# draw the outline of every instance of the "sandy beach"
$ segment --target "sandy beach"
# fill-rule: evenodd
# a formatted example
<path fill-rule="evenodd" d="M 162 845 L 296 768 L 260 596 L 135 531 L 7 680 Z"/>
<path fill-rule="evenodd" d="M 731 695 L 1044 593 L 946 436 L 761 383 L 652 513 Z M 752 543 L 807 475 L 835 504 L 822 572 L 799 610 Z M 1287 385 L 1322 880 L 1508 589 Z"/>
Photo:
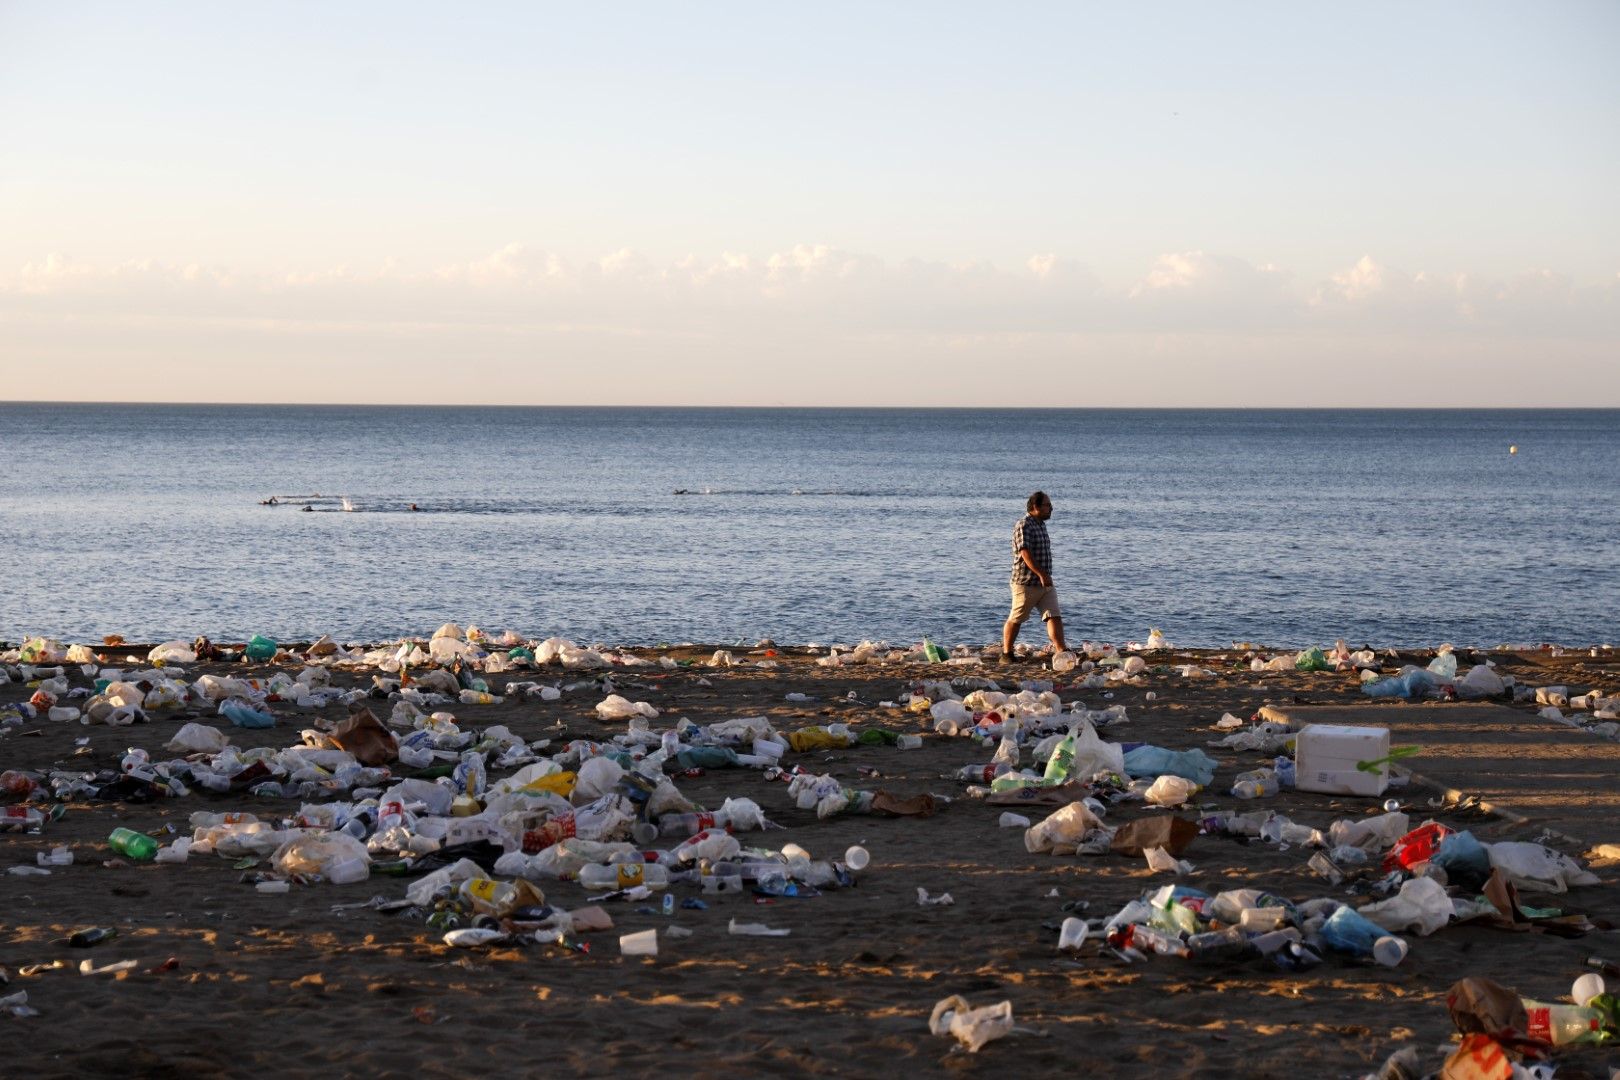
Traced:
<path fill-rule="evenodd" d="M 1430 818 L 1488 841 L 1540 839 L 1576 857 L 1620 840 L 1620 743 L 1538 717 L 1535 703 L 1374 701 L 1360 693 L 1354 673 L 1250 671 L 1244 651 L 1151 652 L 1143 675 L 1104 689 L 1082 689 L 1039 665 L 951 667 L 906 661 L 818 667 L 824 649 L 735 650 L 737 667 L 706 667 L 714 647 L 631 650 L 695 663 L 589 672 L 515 671 L 489 679 L 582 683 L 556 700 L 445 706 L 466 730 L 501 724 L 525 740 L 609 739 L 626 725 L 597 718 L 604 674 L 624 697 L 656 706 L 652 729 L 762 715 L 781 733 L 832 723 L 923 735 L 918 750 L 871 744 L 786 754 L 783 761 L 857 787 L 938 800 L 928 818 L 845 814 L 820 821 L 757 767 L 673 775 L 680 792 L 705 808 L 745 795 L 785 829 L 739 835 L 745 845 L 799 844 L 820 860 L 861 844 L 872 858 L 853 886 L 802 898 L 713 895 L 676 885 L 676 901 L 701 896 L 708 909 L 645 913 L 646 902 L 604 902 L 614 929 L 577 935 L 590 951 L 531 943 L 456 950 L 418 909 L 388 914 L 358 905 L 375 896 L 399 900 L 412 879 L 377 875 L 353 884 L 296 883 L 283 895 L 257 892 L 235 860 L 205 853 L 173 866 L 116 859 L 105 838 L 120 825 L 173 841 L 196 810 L 291 816 L 300 800 L 205 792 L 147 802 L 76 800 L 38 833 L 0 833 L 2 868 L 33 865 L 37 854 L 67 844 L 74 862 L 41 876 L 0 875 L 0 967 L 38 1016 L 0 1016 L 6 1075 L 22 1077 L 326 1075 L 384 1077 L 552 1074 L 843 1075 L 1015 1075 L 1351 1077 L 1374 1071 L 1393 1050 L 1416 1046 L 1424 1071 L 1436 1070 L 1456 1038 L 1443 995 L 1459 977 L 1485 975 L 1531 998 L 1563 1001 L 1590 955 L 1620 962 L 1620 881 L 1611 858 L 1588 862 L 1601 881 L 1557 896 L 1523 893 L 1523 902 L 1585 915 L 1596 928 L 1575 937 L 1456 923 L 1429 936 L 1405 935 L 1411 952 L 1398 968 L 1330 953 L 1318 968 L 1288 973 L 1266 959 L 1121 961 L 1094 934 L 1076 954 L 1058 952 L 1056 926 L 1070 914 L 1099 919 L 1172 881 L 1209 892 L 1256 887 L 1299 902 L 1324 895 L 1365 905 L 1377 863 L 1335 887 L 1306 868 L 1311 849 L 1222 834 L 1198 835 L 1184 853 L 1190 873 L 1152 873 L 1140 856 L 1029 854 L 1020 829 L 997 827 L 1005 808 L 969 796 L 956 771 L 991 755 L 973 739 L 935 734 L 929 714 L 894 707 L 922 678 L 987 677 L 1011 691 L 1020 679 L 1054 679 L 1063 702 L 1126 707 L 1128 719 L 1101 732 L 1108 741 L 1203 749 L 1218 761 L 1216 778 L 1177 815 L 1192 821 L 1225 811 L 1274 810 L 1313 828 L 1381 813 L 1386 797 L 1400 800 L 1415 826 Z M 1394 744 L 1423 744 L 1410 785 L 1371 799 L 1296 792 L 1241 803 L 1227 794 L 1237 773 L 1268 763 L 1271 755 L 1212 748 L 1223 713 L 1248 719 L 1268 705 L 1296 719 L 1335 705 L 1359 722 L 1389 724 Z M 188 721 L 221 728 L 237 747 L 298 745 L 302 728 L 330 729 L 347 714 L 339 703 L 311 713 L 272 703 L 274 729 L 243 730 L 191 702 L 126 728 L 39 719 L 0 727 L 0 768 L 41 772 L 116 769 L 129 746 L 169 760 L 164 744 Z M 1567 685 L 1571 694 L 1620 688 L 1620 656 L 1611 650 L 1492 652 L 1498 670 L 1527 685 Z M 1016 1030 L 972 1055 L 927 1027 L 935 1003 L 956 993 L 975 1006 L 1010 1001 Z M 1609 1076 L 1620 1050 L 1561 1048 L 1558 1077 Z M 289 657 L 272 663 L 184 664 L 186 673 L 264 677 L 305 667 Z M 550 905 L 578 909 L 592 892 L 573 881 L 537 881 Z M 619 934 L 658 928 L 657 958 L 622 957 Z M 118 937 L 88 950 L 57 942 L 86 926 L 115 927 Z M 1108 825 L 1167 813 L 1136 800 L 1110 806 Z M 128 669 L 150 646 L 95 647 L 106 663 Z M 784 937 L 731 936 L 730 919 L 790 929 Z M 80 975 L 84 960 L 138 964 L 121 975 Z M 0 686 L 0 707 L 29 699 L 34 689 L 14 681 Z M 337 669 L 333 685 L 370 687 L 372 672 Z M 952 905 L 919 906 L 918 888 L 953 896 Z M 1187 663 L 1217 672 L 1184 678 L 1171 669 Z M 68 966 L 24 976 L 18 969 L 60 960 Z M 1432 652 L 1379 659 L 1426 665 Z M 91 681 L 66 664 L 72 686 Z M 1048 807 L 1018 810 L 1039 822 Z M 389 701 L 367 702 L 386 719 Z"/>

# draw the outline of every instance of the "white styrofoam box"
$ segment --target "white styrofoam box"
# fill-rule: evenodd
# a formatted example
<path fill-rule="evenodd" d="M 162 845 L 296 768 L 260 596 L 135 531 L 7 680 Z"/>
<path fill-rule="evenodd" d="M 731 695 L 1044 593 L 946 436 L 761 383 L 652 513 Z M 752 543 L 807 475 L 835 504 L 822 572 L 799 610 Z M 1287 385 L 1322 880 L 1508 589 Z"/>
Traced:
<path fill-rule="evenodd" d="M 1322 793 L 1367 796 L 1382 795 L 1388 784 L 1389 766 L 1383 761 L 1375 773 L 1357 770 L 1358 762 L 1385 759 L 1390 751 L 1389 730 L 1384 727 L 1312 724 L 1307 726 L 1296 736 L 1296 786 L 1298 790 Z"/>

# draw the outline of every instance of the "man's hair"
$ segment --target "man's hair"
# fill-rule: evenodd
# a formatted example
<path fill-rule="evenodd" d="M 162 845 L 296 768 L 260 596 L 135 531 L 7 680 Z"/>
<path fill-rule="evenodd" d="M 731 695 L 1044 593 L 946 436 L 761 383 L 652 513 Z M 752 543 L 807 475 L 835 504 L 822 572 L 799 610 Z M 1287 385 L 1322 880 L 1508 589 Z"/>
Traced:
<path fill-rule="evenodd" d="M 1042 502 L 1049 501 L 1047 495 L 1042 491 L 1037 490 L 1029 496 L 1026 505 L 1027 512 L 1034 512 Z"/>

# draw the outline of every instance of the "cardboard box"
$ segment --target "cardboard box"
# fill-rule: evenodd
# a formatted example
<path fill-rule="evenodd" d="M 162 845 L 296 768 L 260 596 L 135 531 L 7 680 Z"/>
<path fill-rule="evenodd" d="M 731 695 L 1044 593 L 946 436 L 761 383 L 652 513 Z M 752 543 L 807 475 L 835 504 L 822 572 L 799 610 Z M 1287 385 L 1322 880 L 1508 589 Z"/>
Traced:
<path fill-rule="evenodd" d="M 1383 727 L 1311 724 L 1305 727 L 1296 738 L 1296 788 L 1301 791 L 1374 797 L 1383 794 L 1388 784 L 1389 765 L 1383 760 L 1374 772 L 1357 770 L 1358 762 L 1385 759 L 1390 751 L 1389 729 Z"/>

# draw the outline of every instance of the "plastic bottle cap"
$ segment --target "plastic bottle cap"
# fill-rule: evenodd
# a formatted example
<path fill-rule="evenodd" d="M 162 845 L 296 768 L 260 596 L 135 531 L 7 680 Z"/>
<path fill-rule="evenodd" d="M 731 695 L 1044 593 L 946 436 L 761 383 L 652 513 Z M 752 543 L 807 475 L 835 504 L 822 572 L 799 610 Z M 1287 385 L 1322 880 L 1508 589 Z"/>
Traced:
<path fill-rule="evenodd" d="M 866 868 L 870 862 L 870 854 L 865 848 L 858 845 L 854 845 L 848 848 L 845 854 L 844 861 L 848 868 L 855 871 L 860 871 Z"/>

